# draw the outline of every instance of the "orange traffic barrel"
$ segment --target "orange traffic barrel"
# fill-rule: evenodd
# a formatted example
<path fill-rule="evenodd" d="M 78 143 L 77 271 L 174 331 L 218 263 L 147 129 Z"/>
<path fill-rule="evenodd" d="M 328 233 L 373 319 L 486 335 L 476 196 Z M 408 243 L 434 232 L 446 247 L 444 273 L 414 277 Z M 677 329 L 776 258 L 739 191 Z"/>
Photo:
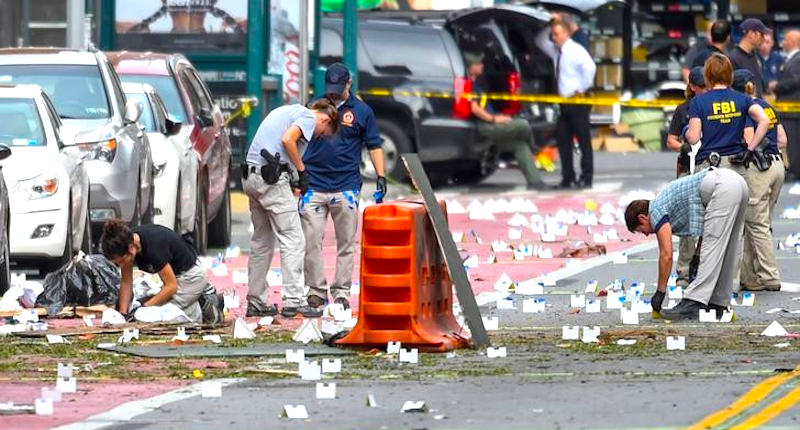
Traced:
<path fill-rule="evenodd" d="M 453 298 L 452 286 L 436 236 L 424 205 L 420 202 L 401 201 L 368 206 L 363 213 L 359 316 L 357 324 L 347 336 L 336 342 L 340 345 L 368 348 L 385 346 L 389 342 L 399 342 L 403 345 L 429 351 L 446 351 L 469 345 L 469 341 L 452 313 Z M 446 214 L 445 205 L 442 200 L 440 204 Z"/>

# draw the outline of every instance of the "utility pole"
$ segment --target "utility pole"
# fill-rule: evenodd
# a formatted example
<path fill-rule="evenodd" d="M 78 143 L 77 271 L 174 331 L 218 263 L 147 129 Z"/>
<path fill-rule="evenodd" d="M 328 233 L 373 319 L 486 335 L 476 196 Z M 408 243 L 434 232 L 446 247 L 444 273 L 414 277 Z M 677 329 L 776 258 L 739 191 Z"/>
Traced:
<path fill-rule="evenodd" d="M 86 38 L 86 33 L 85 29 L 86 25 L 86 7 L 85 0 L 68 0 L 67 7 L 67 47 L 75 49 L 87 49 Z"/>
<path fill-rule="evenodd" d="M 358 31 L 357 0 L 345 0 L 343 17 L 344 21 L 344 35 L 343 60 L 345 65 L 350 71 L 352 82 L 352 86 L 351 93 L 355 93 L 358 88 L 358 68 L 357 59 Z"/>
<path fill-rule="evenodd" d="M 310 53 L 309 44 L 309 12 L 308 1 L 300 1 L 299 41 L 298 46 L 300 55 L 299 60 L 300 71 L 299 80 L 299 103 L 305 105 L 308 99 L 309 88 L 308 84 L 309 80 L 309 57 Z"/>
<path fill-rule="evenodd" d="M 246 90 L 248 95 L 257 98 L 258 103 L 253 112 L 247 119 L 247 138 L 252 138 L 255 134 L 263 117 L 265 101 L 263 96 L 262 79 L 269 40 L 264 38 L 265 30 L 269 28 L 269 7 L 264 0 L 248 0 L 247 53 L 247 73 Z"/>

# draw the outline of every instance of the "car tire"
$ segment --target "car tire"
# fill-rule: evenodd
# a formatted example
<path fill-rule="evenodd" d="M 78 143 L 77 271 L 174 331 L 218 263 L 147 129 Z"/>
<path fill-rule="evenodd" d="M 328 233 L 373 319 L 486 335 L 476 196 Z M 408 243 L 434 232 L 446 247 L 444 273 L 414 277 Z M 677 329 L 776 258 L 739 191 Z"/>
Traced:
<path fill-rule="evenodd" d="M 70 262 L 73 255 L 72 221 L 72 214 L 70 209 L 67 215 L 67 222 L 66 233 L 67 231 L 63 252 L 61 256 L 56 258 L 51 261 L 47 268 L 49 272 L 54 272 L 68 264 Z M 69 207 L 72 208 L 72 203 L 70 199 Z M 41 273 L 42 277 L 47 273 Z"/>
<path fill-rule="evenodd" d="M 155 192 L 154 184 L 154 180 L 151 176 L 149 187 L 149 201 L 148 206 L 146 212 L 142 216 L 142 224 L 152 224 L 154 220 L 155 209 L 154 204 L 154 190 Z"/>
<path fill-rule="evenodd" d="M 209 243 L 211 246 L 224 248 L 230 245 L 231 239 L 231 206 L 230 187 L 226 187 L 223 197 L 223 201 L 215 218 L 209 226 Z"/>
<path fill-rule="evenodd" d="M 89 206 L 87 203 L 87 209 L 85 218 L 84 223 L 84 229 L 82 237 L 80 250 L 85 254 L 89 255 L 94 252 L 93 245 L 94 244 L 92 235 L 91 222 L 89 212 Z"/>
<path fill-rule="evenodd" d="M 208 249 L 208 229 L 207 216 L 206 191 L 207 187 L 204 180 L 203 180 L 197 194 L 195 214 L 194 231 L 191 233 L 195 248 L 199 255 L 205 255 Z"/>
<path fill-rule="evenodd" d="M 406 176 L 405 169 L 400 154 L 404 153 L 415 152 L 410 139 L 403 131 L 401 127 L 390 121 L 383 119 L 378 119 L 377 122 L 380 135 L 383 140 L 382 146 L 384 154 L 386 176 L 398 181 L 406 181 Z M 376 173 L 372 165 L 368 150 L 366 148 L 362 150 L 361 170 L 362 176 L 366 179 L 376 179 Z"/>
<path fill-rule="evenodd" d="M 2 248 L 3 261 L 0 265 L 0 295 L 4 294 L 10 287 L 11 278 L 10 261 L 10 242 L 7 233 Z M 6 232 L 8 232 L 9 221 L 7 221 L 6 227 Z"/>

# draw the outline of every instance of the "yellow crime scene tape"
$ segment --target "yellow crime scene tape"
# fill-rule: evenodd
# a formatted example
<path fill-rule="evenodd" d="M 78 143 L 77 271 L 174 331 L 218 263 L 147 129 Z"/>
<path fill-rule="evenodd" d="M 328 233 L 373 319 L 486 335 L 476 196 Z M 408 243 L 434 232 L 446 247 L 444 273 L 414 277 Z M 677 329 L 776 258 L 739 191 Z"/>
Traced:
<path fill-rule="evenodd" d="M 638 108 L 673 108 L 685 101 L 684 99 L 668 99 L 646 100 L 637 99 L 621 100 L 616 96 L 601 95 L 587 96 L 579 96 L 567 98 L 552 94 L 528 94 L 494 93 L 478 94 L 464 93 L 459 96 L 468 99 L 480 99 L 523 102 L 530 103 L 575 104 L 598 106 L 616 106 Z M 413 97 L 451 99 L 455 97 L 454 92 L 439 92 L 396 90 L 377 88 L 358 90 L 360 96 L 393 97 Z M 777 102 L 771 104 L 781 112 L 800 112 L 800 102 Z"/>
<path fill-rule="evenodd" d="M 764 424 L 792 407 L 800 401 L 800 365 L 792 371 L 782 372 L 763 381 L 756 385 L 749 391 L 728 406 L 704 418 L 695 424 L 682 430 L 700 430 L 722 428 L 740 430 L 749 430 L 761 428 Z M 762 408 L 761 404 L 776 398 L 778 398 Z M 787 394 L 783 395 L 786 389 L 790 390 Z"/>

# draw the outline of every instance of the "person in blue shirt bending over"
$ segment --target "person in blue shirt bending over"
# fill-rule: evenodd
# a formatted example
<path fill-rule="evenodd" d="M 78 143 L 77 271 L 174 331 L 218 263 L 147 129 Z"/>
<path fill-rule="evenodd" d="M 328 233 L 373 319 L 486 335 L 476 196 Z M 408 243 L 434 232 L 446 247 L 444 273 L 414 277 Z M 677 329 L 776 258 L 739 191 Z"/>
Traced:
<path fill-rule="evenodd" d="M 305 283 L 309 288 L 307 300 L 309 306 L 318 307 L 324 305 L 328 294 L 322 252 L 322 243 L 329 213 L 333 221 L 337 245 L 336 270 L 329 290 L 335 303 L 340 304 L 346 309 L 350 307 L 349 299 L 354 267 L 355 243 L 359 214 L 359 201 L 362 184 L 360 166 L 363 148 L 367 149 L 377 176 L 376 201 L 381 202 L 387 191 L 382 143 L 374 113 L 370 107 L 350 92 L 352 82 L 349 70 L 342 63 L 335 63 L 328 67 L 325 77 L 325 96 L 336 105 L 339 115 L 339 131 L 332 136 L 318 138 L 305 153 L 303 160 L 310 178 L 310 187 L 301 200 L 300 207 L 302 226 L 306 241 L 305 254 Z"/>

